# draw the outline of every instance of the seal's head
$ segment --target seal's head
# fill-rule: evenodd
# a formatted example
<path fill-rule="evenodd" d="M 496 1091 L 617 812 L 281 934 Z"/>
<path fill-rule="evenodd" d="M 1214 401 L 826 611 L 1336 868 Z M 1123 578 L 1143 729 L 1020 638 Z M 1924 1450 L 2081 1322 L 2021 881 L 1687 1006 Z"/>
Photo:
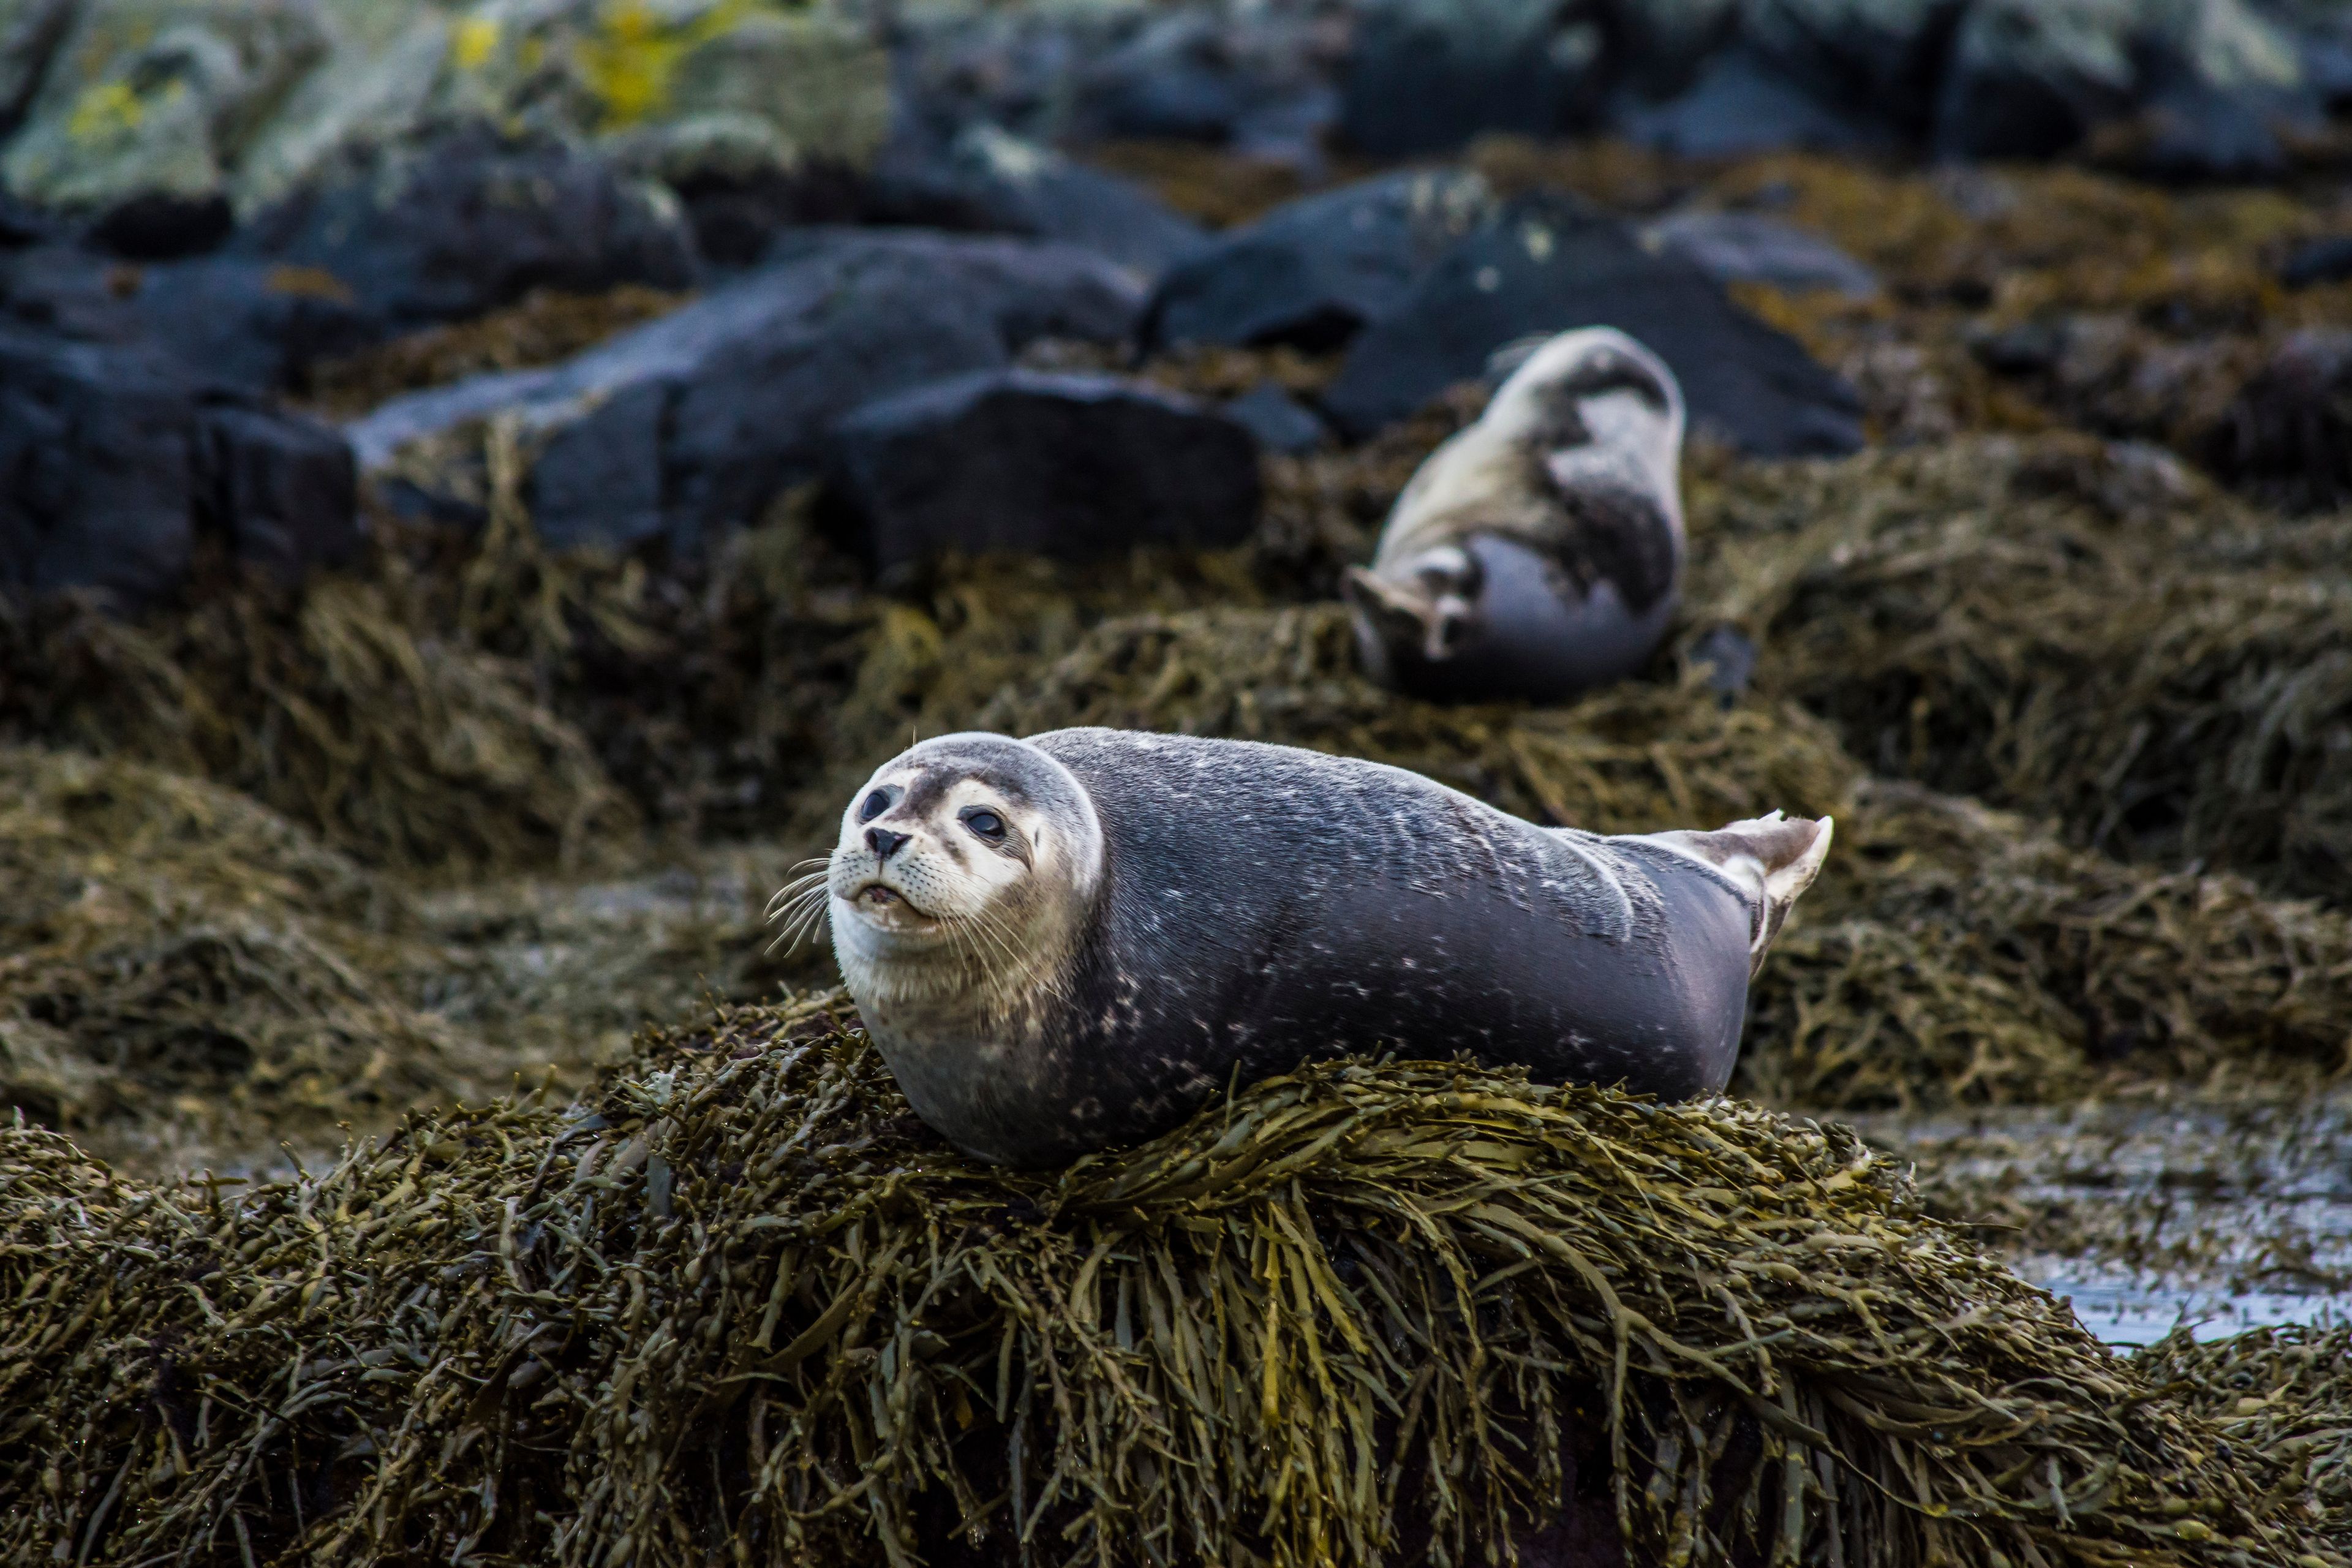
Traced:
<path fill-rule="evenodd" d="M 1101 880 L 1104 855 L 1102 830 L 1087 791 L 1061 763 L 1032 745 L 1002 735 L 971 732 L 926 740 L 882 765 L 849 802 L 826 873 L 835 951 L 844 977 L 872 1026 L 964 1028 L 1010 1019 L 1038 996 L 1057 992 Z"/>
<path fill-rule="evenodd" d="M 1501 356 L 1517 362 L 1479 420 L 1433 452 L 1400 497 L 1371 568 L 1351 568 L 1344 581 L 1367 665 L 1380 679 L 1414 689 L 1508 687 L 1507 678 L 1470 665 L 1540 664 L 1546 648 L 1574 640 L 1562 624 L 1556 581 L 1565 574 L 1586 596 L 1605 584 L 1612 605 L 1637 618 L 1670 589 L 1683 539 L 1677 469 L 1686 418 L 1683 396 L 1671 370 L 1648 348 L 1614 328 L 1589 328 L 1564 332 Z"/>

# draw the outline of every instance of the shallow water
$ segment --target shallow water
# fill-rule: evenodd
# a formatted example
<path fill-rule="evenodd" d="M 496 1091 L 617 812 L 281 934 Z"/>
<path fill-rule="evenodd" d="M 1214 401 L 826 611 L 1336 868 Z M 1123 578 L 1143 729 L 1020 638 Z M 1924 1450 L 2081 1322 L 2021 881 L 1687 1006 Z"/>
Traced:
<path fill-rule="evenodd" d="M 1915 1163 L 1923 1195 L 1936 1213 L 1967 1222 L 2023 1277 L 2071 1301 L 2083 1323 L 2111 1344 L 2146 1344 L 2185 1322 L 2201 1339 L 2265 1325 L 2328 1322 L 2352 1318 L 2352 1093 L 2311 1096 L 2258 1093 L 2209 1098 L 2177 1092 L 2154 1100 L 2105 1100 L 2066 1109 L 2021 1109 L 1931 1118 L 1856 1117 L 1872 1140 Z"/>

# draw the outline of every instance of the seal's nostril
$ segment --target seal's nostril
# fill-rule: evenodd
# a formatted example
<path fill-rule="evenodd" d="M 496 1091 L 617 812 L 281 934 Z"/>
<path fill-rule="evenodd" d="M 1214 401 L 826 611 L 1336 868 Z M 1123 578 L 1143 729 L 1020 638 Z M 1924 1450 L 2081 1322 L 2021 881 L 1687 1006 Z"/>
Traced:
<path fill-rule="evenodd" d="M 910 835 L 894 832 L 878 826 L 867 828 L 866 835 L 866 843 L 879 861 L 886 861 L 909 840 Z"/>

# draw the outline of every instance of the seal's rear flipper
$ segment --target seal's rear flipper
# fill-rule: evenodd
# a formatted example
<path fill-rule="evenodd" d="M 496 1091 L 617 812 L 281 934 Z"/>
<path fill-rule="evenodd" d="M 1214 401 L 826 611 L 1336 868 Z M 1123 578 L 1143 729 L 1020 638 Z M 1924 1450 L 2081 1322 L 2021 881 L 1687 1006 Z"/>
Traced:
<path fill-rule="evenodd" d="M 1718 869 L 1748 894 L 1751 910 L 1751 975 L 1760 965 L 1765 952 L 1784 922 L 1790 907 L 1814 879 L 1825 859 L 1832 838 L 1833 819 L 1785 818 L 1777 811 L 1767 816 L 1737 822 L 1712 832 L 1672 831 L 1650 836 Z"/>

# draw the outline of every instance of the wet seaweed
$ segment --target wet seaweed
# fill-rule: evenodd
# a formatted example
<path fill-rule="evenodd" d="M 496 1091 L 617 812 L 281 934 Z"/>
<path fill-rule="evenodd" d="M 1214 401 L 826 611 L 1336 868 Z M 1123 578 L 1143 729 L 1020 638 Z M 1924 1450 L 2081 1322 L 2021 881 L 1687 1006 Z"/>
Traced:
<path fill-rule="evenodd" d="M 0 1288 L 12 1301 L 0 1472 L 23 1504 L 0 1520 L 0 1553 L 23 1559 L 66 1541 L 82 1562 L 1498 1562 L 1547 1525 L 1676 1563 L 2173 1564 L 2331 1558 L 2276 1467 L 2110 1356 L 2057 1304 L 1918 1214 L 1897 1171 L 1850 1135 L 1723 1101 L 1675 1108 L 1451 1065 L 1338 1061 L 1237 1090 L 1162 1140 L 1032 1176 L 976 1166 L 920 1138 L 878 1058 L 821 996 L 662 1037 L 575 1114 L 527 1100 L 414 1120 L 394 1138 L 244 1194 L 215 1181 L 152 1188 L 117 1179 L 51 1133 L 0 1132 Z"/>

